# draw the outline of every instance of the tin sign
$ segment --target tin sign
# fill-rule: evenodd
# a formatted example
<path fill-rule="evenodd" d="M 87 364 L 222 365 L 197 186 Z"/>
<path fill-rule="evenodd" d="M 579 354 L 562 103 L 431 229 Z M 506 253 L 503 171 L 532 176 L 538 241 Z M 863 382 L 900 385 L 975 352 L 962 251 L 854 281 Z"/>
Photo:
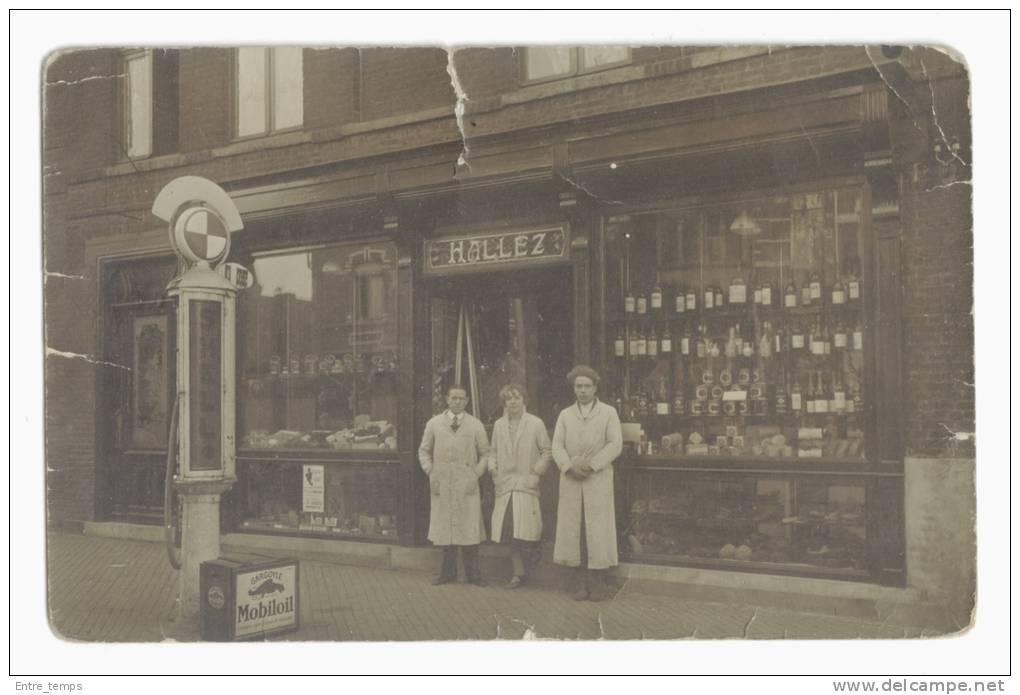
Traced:
<path fill-rule="evenodd" d="M 324 512 L 324 465 L 303 465 L 302 508 L 304 512 Z"/>
<path fill-rule="evenodd" d="M 235 616 L 234 637 L 248 636 L 295 627 L 297 622 L 296 582 L 297 578 L 296 565 L 292 564 L 236 574 Z"/>

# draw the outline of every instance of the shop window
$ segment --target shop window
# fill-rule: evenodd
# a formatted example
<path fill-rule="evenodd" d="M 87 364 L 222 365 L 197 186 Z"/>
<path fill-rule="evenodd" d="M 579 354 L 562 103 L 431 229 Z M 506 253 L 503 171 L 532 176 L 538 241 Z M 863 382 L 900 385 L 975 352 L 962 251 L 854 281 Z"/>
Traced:
<path fill-rule="evenodd" d="M 296 47 L 243 47 L 237 49 L 235 64 L 235 127 L 238 138 L 263 135 L 277 131 L 300 127 L 303 122 L 303 49 Z"/>
<path fill-rule="evenodd" d="M 532 46 L 524 48 L 522 63 L 523 82 L 528 83 L 557 79 L 583 73 L 596 71 L 630 62 L 630 49 L 625 46 L 593 46 L 577 47 L 555 46 Z"/>
<path fill-rule="evenodd" d="M 124 80 L 122 156 L 135 159 L 171 152 L 177 150 L 178 116 L 178 51 L 157 49 L 126 52 L 124 56 Z"/>
<path fill-rule="evenodd" d="M 245 462 L 239 486 L 239 528 L 250 531 L 313 534 L 388 541 L 396 541 L 399 480 L 399 469 L 391 465 L 375 463 L 347 463 L 340 465 L 305 464 L 298 462 Z"/>
<path fill-rule="evenodd" d="M 333 246 L 292 252 L 257 255 L 251 262 L 256 285 L 241 296 L 239 307 L 240 362 L 239 417 L 242 449 L 281 450 L 391 450 L 397 448 L 396 416 L 398 379 L 395 248 L 390 243 Z"/>
<path fill-rule="evenodd" d="M 825 573 L 850 578 L 867 574 L 867 541 L 864 485 L 824 482 L 784 477 L 714 477 L 636 470 L 629 476 L 626 493 L 629 513 L 623 546 L 631 559 L 642 561 L 714 565 L 728 568 L 755 567 Z"/>
<path fill-rule="evenodd" d="M 864 375 L 866 336 L 864 327 L 862 269 L 862 197 L 858 189 L 839 189 L 757 198 L 723 204 L 617 217 L 607 223 L 608 358 L 613 364 L 603 391 L 616 405 L 624 421 L 633 423 L 632 433 L 641 454 L 691 459 L 824 460 L 863 463 L 868 403 Z"/>

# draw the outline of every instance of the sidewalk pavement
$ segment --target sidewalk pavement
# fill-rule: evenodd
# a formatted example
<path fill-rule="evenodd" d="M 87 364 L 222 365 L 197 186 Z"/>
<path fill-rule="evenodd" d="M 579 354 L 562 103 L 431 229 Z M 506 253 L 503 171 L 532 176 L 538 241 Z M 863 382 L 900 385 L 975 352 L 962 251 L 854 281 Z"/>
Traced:
<path fill-rule="evenodd" d="M 512 592 L 494 584 L 503 577 L 487 577 L 494 586 L 482 587 L 460 584 L 432 587 L 425 573 L 350 566 L 302 559 L 300 571 L 300 630 L 272 639 L 293 641 L 472 640 L 548 638 L 569 639 L 707 639 L 730 638 L 771 639 L 885 639 L 937 636 L 942 631 L 890 624 L 882 621 L 730 603 L 716 603 L 637 593 L 624 586 L 612 600 L 600 603 L 576 602 L 564 593 L 528 585 Z M 172 633 L 178 580 L 160 543 L 56 533 L 48 535 L 49 622 L 57 635 L 73 640 L 110 642 L 149 642 L 165 640 Z"/>

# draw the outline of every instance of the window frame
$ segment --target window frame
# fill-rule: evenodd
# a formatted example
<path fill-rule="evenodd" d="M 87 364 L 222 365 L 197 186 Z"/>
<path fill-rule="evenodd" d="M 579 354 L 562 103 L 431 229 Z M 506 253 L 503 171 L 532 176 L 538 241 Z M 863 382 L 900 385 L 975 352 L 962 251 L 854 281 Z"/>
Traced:
<path fill-rule="evenodd" d="M 539 78 L 529 78 L 527 71 L 527 52 L 532 49 L 557 48 L 561 46 L 548 45 L 522 46 L 519 61 L 520 86 L 526 86 L 547 83 L 599 72 L 631 64 L 633 60 L 633 54 L 631 46 L 622 46 L 628 51 L 625 59 L 592 67 L 584 67 L 582 58 L 583 52 L 590 46 L 568 46 L 570 53 L 570 71 Z"/>
<path fill-rule="evenodd" d="M 246 46 L 233 49 L 232 56 L 231 84 L 232 88 L 232 123 L 231 134 L 234 141 L 245 141 L 298 131 L 304 128 L 305 120 L 304 107 L 302 103 L 301 123 L 279 129 L 275 125 L 276 84 L 275 73 L 275 56 L 277 48 L 286 48 L 290 46 Z M 240 86 L 238 73 L 240 68 L 239 55 L 240 48 L 260 48 L 264 50 L 263 80 L 266 94 L 263 105 L 266 127 L 264 131 L 241 135 L 240 130 Z M 292 47 L 302 51 L 301 72 L 301 97 L 303 102 L 305 92 L 304 75 L 304 47 Z"/>
<path fill-rule="evenodd" d="M 122 130 L 122 147 L 121 158 L 128 160 L 146 159 L 153 156 L 155 149 L 155 76 L 153 52 L 150 48 L 124 51 L 122 58 L 123 64 L 124 86 L 122 97 L 122 116 L 121 120 Z M 145 60 L 147 64 L 148 76 L 148 92 L 146 96 L 148 105 L 147 140 L 147 147 L 144 152 L 133 152 L 133 131 L 135 123 L 132 105 L 133 89 L 131 77 L 130 64 L 137 60 Z"/>

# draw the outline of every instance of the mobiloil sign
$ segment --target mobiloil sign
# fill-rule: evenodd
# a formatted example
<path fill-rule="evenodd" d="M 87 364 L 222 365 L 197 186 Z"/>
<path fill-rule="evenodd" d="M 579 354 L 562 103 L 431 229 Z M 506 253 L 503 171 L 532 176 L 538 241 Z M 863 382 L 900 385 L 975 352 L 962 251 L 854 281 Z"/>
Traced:
<path fill-rule="evenodd" d="M 298 563 L 293 560 L 270 560 L 262 556 L 236 556 L 228 558 L 219 558 L 202 564 L 202 635 L 204 639 L 223 641 L 228 640 L 263 638 L 278 633 L 297 629 L 299 600 L 298 585 Z"/>

